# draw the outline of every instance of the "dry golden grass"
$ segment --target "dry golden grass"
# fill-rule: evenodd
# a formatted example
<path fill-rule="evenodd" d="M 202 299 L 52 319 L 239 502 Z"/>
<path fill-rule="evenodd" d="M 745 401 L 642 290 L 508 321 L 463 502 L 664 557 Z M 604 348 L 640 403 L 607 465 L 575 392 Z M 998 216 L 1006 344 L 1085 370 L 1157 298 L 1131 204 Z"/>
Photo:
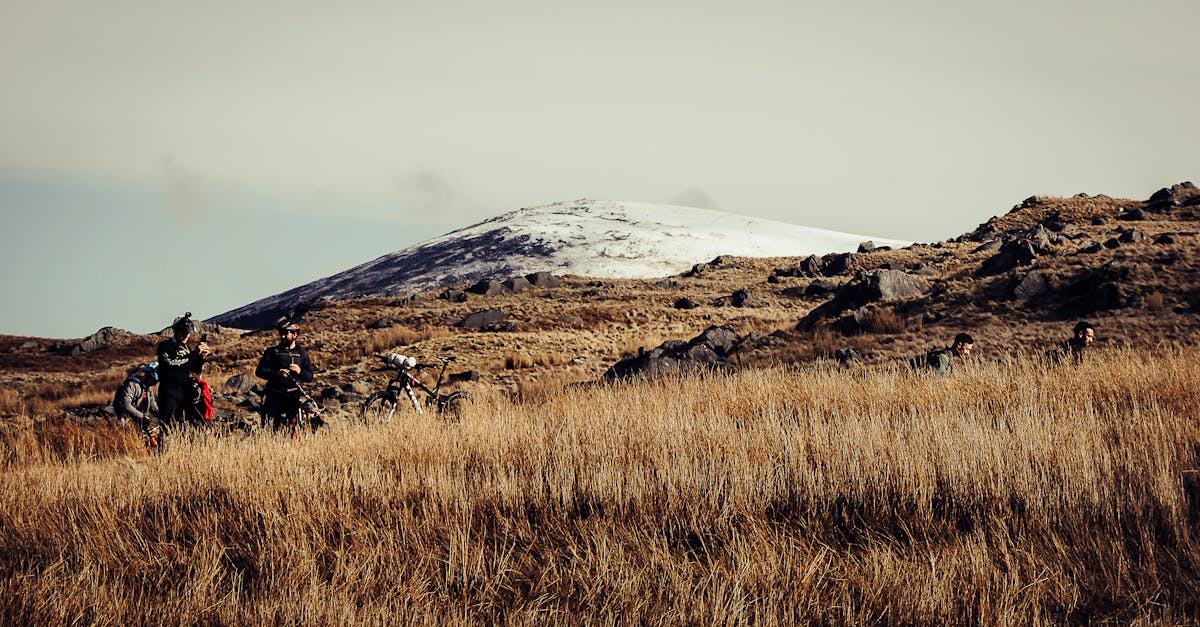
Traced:
<path fill-rule="evenodd" d="M 42 453 L 32 444 L 14 448 L 0 482 L 0 621 L 9 624 L 393 624 L 397 623 L 848 624 L 1060 624 L 1066 622 L 1191 622 L 1200 612 L 1197 462 L 1200 396 L 1195 352 L 1164 350 L 1152 355 L 1118 351 L 1082 366 L 1045 370 L 1019 358 L 967 365 L 946 381 L 897 370 L 771 369 L 614 387 L 542 389 L 538 405 L 478 398 L 455 425 L 408 413 L 388 425 L 365 429 L 341 420 L 313 439 L 293 442 L 265 436 L 180 441 L 160 459 L 121 449 Z"/>

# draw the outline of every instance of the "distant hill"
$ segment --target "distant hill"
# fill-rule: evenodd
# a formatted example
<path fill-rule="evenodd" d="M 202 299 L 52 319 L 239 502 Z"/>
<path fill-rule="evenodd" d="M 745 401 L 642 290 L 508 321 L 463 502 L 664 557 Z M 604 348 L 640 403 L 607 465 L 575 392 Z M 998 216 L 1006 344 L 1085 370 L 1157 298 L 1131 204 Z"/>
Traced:
<path fill-rule="evenodd" d="M 377 296 L 399 296 L 496 277 L 501 279 L 538 272 L 599 278 L 645 278 L 670 276 L 719 255 L 754 257 L 802 256 L 854 250 L 867 239 L 877 246 L 904 246 L 907 242 L 813 228 L 716 211 L 666 205 L 588 200 L 580 200 L 517 210 L 382 257 L 334 275 L 249 304 L 211 318 L 211 322 L 238 328 L 258 328 L 268 325 L 280 315 L 318 300 L 334 301 Z"/>

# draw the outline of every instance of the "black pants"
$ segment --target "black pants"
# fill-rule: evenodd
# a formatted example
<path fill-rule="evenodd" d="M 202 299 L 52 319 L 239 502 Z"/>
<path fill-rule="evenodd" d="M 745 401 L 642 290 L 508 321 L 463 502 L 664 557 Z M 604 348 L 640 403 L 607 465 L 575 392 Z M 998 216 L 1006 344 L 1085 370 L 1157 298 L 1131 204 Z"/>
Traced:
<path fill-rule="evenodd" d="M 275 430 L 285 427 L 297 414 L 300 408 L 300 400 L 298 396 L 268 394 L 264 400 L 263 409 L 264 424 L 268 419 Z"/>
<path fill-rule="evenodd" d="M 179 426 L 189 425 L 198 428 L 208 428 L 208 423 L 199 412 L 195 402 L 195 390 L 189 385 L 168 384 L 164 382 L 159 385 L 159 420 L 162 426 L 169 430 Z"/>

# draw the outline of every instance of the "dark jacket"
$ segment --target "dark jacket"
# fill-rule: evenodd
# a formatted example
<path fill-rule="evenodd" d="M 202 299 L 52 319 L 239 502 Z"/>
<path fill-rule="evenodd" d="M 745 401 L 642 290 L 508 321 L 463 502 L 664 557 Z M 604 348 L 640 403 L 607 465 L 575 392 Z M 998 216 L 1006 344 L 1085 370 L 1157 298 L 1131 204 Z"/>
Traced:
<path fill-rule="evenodd" d="M 146 384 L 139 375 L 134 375 L 124 381 L 114 397 L 114 409 L 118 417 L 129 417 L 143 422 L 149 419 L 146 412 L 158 414 L 159 410 L 155 394 L 151 386 Z"/>
<path fill-rule="evenodd" d="M 192 375 L 201 373 L 205 359 L 198 353 L 194 352 L 185 344 L 175 338 L 170 338 L 159 343 L 156 349 L 157 359 L 159 363 L 160 393 L 165 394 L 168 389 L 178 390 L 191 386 Z"/>
<path fill-rule="evenodd" d="M 265 392 L 269 396 L 298 396 L 300 392 L 296 382 L 310 382 L 314 376 L 312 364 L 307 350 L 298 346 L 291 349 L 278 345 L 265 350 L 259 362 L 255 373 L 258 378 L 266 380 Z M 300 372 L 285 376 L 280 376 L 279 371 L 287 368 L 293 364 L 299 365 Z"/>

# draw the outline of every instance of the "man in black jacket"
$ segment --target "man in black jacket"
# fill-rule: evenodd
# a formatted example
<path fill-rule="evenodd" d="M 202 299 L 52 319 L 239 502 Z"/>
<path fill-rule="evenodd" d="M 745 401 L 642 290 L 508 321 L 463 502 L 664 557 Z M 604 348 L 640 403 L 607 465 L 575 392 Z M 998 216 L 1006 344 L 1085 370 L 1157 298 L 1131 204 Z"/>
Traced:
<path fill-rule="evenodd" d="M 256 369 L 256 377 L 266 380 L 264 401 L 262 410 L 264 422 L 269 418 L 274 428 L 279 429 L 286 425 L 288 419 L 296 415 L 302 394 L 299 383 L 312 381 L 314 375 L 313 368 L 308 352 L 297 344 L 300 327 L 297 323 L 284 317 L 276 326 L 280 339 L 279 344 L 265 349 Z"/>
<path fill-rule="evenodd" d="M 189 420 L 186 409 L 193 405 L 197 396 L 197 389 L 194 380 L 200 374 L 209 352 L 208 343 L 201 341 L 194 352 L 187 343 L 195 328 L 189 311 L 184 316 L 176 320 L 172 326 L 173 337 L 159 343 L 156 349 L 159 379 L 159 395 L 160 420 L 169 426 L 174 423 L 180 423 Z"/>

